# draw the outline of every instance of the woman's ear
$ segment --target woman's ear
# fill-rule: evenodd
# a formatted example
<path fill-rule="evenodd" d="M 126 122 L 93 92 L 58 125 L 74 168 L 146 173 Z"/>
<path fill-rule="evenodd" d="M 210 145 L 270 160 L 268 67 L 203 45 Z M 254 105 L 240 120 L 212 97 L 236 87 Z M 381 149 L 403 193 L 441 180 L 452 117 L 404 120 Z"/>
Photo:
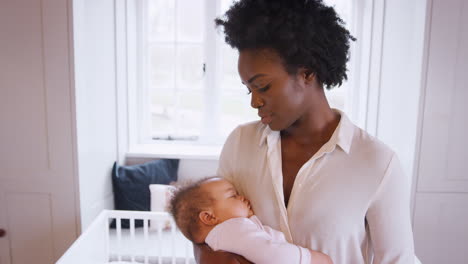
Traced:
<path fill-rule="evenodd" d="M 201 211 L 199 214 L 199 218 L 202 223 L 206 225 L 211 226 L 218 224 L 218 220 L 214 214 L 211 210 L 204 210 L 206 211 Z"/>
<path fill-rule="evenodd" d="M 312 83 L 315 79 L 315 74 L 312 70 L 304 68 L 300 68 L 299 70 L 299 74 L 302 78 L 303 79 L 305 84 L 307 84 Z"/>
<path fill-rule="evenodd" d="M 315 79 L 315 73 L 314 73 L 310 70 L 306 70 L 305 73 L 305 79 L 306 83 L 312 83 Z"/>

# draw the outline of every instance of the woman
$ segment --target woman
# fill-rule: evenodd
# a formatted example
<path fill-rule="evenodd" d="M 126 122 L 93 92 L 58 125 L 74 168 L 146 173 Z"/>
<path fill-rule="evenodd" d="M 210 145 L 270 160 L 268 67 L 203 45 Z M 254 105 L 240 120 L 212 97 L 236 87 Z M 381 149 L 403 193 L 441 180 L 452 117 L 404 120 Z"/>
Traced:
<path fill-rule="evenodd" d="M 261 121 L 238 126 L 231 134 L 223 147 L 218 173 L 235 184 L 237 189 L 251 201 L 254 210 L 263 223 L 284 232 L 289 242 L 328 254 L 335 263 L 414 263 L 414 249 L 410 218 L 410 179 L 403 174 L 395 153 L 382 143 L 351 123 L 344 113 L 330 108 L 323 89 L 341 85 L 346 78 L 349 44 L 353 38 L 345 28 L 333 8 L 325 6 L 320 0 L 274 0 L 241 0 L 233 5 L 223 19 L 217 19 L 216 24 L 224 28 L 227 43 L 239 50 L 238 66 L 240 78 L 251 94 L 251 106 L 258 110 Z M 243 263 L 227 253 L 210 252 L 205 246 L 196 246 L 195 253 L 201 263 Z"/>

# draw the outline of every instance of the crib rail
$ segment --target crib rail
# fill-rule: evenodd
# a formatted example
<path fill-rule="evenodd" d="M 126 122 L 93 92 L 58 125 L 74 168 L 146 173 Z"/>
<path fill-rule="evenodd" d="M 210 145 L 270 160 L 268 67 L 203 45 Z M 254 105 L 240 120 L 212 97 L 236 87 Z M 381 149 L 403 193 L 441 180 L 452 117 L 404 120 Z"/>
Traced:
<path fill-rule="evenodd" d="M 183 264 L 194 263 L 192 244 L 178 231 L 172 218 L 168 213 L 159 212 L 122 211 L 114 210 L 104 210 L 90 226 L 75 242 L 56 264 L 79 264 L 88 263 L 92 264 L 96 263 L 129 262 L 150 264 L 154 263 L 163 264 Z M 129 221 L 129 229 L 122 228 L 123 221 Z M 115 221 L 116 229 L 109 229 L 111 221 Z M 143 221 L 143 227 L 138 227 L 135 226 L 136 221 Z"/>

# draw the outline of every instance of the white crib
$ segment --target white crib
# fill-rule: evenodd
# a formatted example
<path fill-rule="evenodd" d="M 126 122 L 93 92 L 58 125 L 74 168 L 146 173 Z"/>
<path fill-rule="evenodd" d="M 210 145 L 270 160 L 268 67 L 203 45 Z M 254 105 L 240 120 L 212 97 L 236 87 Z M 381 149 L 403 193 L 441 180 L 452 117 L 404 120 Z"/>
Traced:
<path fill-rule="evenodd" d="M 97 217 L 89 227 L 72 245 L 58 261 L 56 264 L 92 264 L 115 263 L 135 263 L 182 264 L 195 263 L 193 256 L 193 250 L 191 242 L 184 237 L 176 227 L 172 217 L 168 213 L 159 212 L 122 211 L 114 210 L 105 210 Z M 121 228 L 121 223 L 122 219 L 129 219 L 130 229 L 125 229 Z M 110 222 L 116 218 L 116 229 L 109 229 Z M 143 227 L 135 227 L 135 220 L 143 220 Z"/>

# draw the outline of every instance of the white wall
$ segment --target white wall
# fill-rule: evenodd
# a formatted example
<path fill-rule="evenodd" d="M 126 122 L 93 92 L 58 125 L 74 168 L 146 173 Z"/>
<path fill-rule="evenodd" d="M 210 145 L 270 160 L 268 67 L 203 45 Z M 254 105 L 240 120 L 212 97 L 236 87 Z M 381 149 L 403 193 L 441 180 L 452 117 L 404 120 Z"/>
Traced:
<path fill-rule="evenodd" d="M 101 210 L 106 208 L 113 209 L 113 204 L 112 188 L 110 175 L 113 163 L 118 157 L 117 142 L 116 91 L 115 40 L 114 1 L 110 0 L 73 0 L 74 29 L 76 96 L 79 184 L 80 188 L 81 224 L 83 231 Z"/>

